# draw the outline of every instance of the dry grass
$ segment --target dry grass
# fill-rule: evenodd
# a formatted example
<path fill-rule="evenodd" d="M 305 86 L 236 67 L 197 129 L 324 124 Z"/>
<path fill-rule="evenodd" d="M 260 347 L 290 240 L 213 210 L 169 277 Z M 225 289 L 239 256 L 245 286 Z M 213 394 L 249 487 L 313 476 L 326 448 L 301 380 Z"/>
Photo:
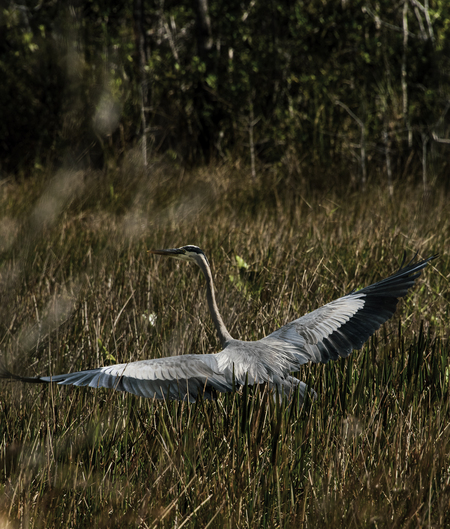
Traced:
<path fill-rule="evenodd" d="M 108 175 L 62 172 L 46 181 L 6 184 L 0 188 L 0 341 L 2 355 L 17 372 L 31 375 L 63 372 L 165 355 L 217 351 L 218 344 L 205 302 L 203 278 L 195 267 L 150 256 L 145 250 L 191 243 L 203 247 L 211 260 L 222 312 L 233 336 L 255 340 L 305 312 L 395 271 L 404 250 L 426 256 L 438 251 L 442 257 L 428 268 L 395 317 L 364 348 L 345 361 L 305 368 L 300 376 L 316 389 L 320 398 L 314 403 L 278 407 L 260 391 L 221 396 L 216 403 L 160 403 L 104 390 L 5 383 L 0 387 L 0 527 L 333 527 L 450 527 L 449 280 L 450 199 L 437 188 L 424 200 L 421 190 L 406 186 L 396 190 L 392 201 L 383 190 L 371 189 L 364 193 L 338 189 L 326 193 L 302 192 L 300 184 L 272 173 L 261 175 L 256 183 L 240 168 L 220 167 L 188 173 L 159 164 L 145 178 L 129 159 L 122 170 Z M 239 268 L 236 256 L 241 257 L 250 268 Z"/>

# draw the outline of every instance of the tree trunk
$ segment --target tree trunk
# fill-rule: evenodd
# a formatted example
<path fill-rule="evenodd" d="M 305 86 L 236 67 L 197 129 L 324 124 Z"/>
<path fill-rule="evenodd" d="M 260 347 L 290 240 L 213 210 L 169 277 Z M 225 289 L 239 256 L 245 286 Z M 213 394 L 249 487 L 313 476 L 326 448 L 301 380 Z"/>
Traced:
<path fill-rule="evenodd" d="M 138 75 L 140 85 L 141 126 L 142 136 L 142 158 L 144 167 L 148 167 L 148 154 L 147 150 L 148 144 L 147 138 L 148 134 L 147 125 L 147 115 L 149 104 L 149 88 L 147 75 L 145 67 L 148 61 L 146 37 L 144 27 L 144 17 L 143 0 L 133 0 L 133 7 L 134 28 Z"/>
<path fill-rule="evenodd" d="M 198 142 L 205 162 L 209 161 L 217 129 L 217 124 L 215 102 L 210 91 L 204 81 L 212 71 L 212 61 L 211 54 L 213 43 L 211 22 L 207 0 L 194 0 L 193 4 L 196 15 L 196 30 L 197 52 L 201 62 L 205 64 L 205 70 L 203 76 L 203 80 L 199 80 L 195 89 L 194 98 L 194 108 L 195 116 L 198 126 Z"/>

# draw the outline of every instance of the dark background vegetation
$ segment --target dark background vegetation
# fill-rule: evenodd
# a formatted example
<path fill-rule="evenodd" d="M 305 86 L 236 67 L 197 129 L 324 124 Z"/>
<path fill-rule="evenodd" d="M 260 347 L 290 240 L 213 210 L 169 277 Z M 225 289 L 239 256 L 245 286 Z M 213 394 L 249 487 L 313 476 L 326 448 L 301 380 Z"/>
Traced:
<path fill-rule="evenodd" d="M 108 390 L 0 383 L 0 528 L 101 527 L 278 528 L 359 527 L 385 528 L 450 527 L 450 400 L 449 291 L 450 201 L 448 185 L 450 3 L 446 1 L 360 2 L 163 2 L 6 2 L 0 5 L 0 360 L 22 375 L 53 374 L 175 354 L 217 352 L 219 347 L 204 295 L 204 279 L 195 267 L 147 254 L 147 249 L 197 244 L 205 250 L 211 262 L 223 318 L 233 336 L 253 341 L 330 300 L 394 273 L 403 256 L 441 254 L 424 272 L 391 321 L 348 360 L 306 367 L 297 375 L 316 389 L 318 401 L 277 405 L 261 391 L 219 396 L 217 402 L 180 403 L 152 401 Z"/>
<path fill-rule="evenodd" d="M 144 161 L 164 153 L 186 166 L 239 158 L 253 170 L 275 165 L 290 174 L 364 182 L 370 177 L 390 183 L 412 174 L 427 181 L 448 172 L 450 64 L 450 4 L 445 0 L 427 2 L 382 0 L 373 3 L 362 0 L 291 2 L 176 0 L 104 2 L 95 0 L 67 2 L 51 0 L 15 2 L 7 0 L 0 9 L 0 169 L 3 175 L 29 174 L 35 170 L 67 164 L 72 168 L 104 168 L 121 161 L 131 145 L 142 145 Z"/>

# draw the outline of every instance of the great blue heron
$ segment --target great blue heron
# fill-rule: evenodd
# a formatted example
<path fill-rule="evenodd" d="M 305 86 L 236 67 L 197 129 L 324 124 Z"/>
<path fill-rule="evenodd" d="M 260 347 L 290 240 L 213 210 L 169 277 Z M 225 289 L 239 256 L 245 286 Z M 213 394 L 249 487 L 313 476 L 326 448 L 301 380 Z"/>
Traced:
<path fill-rule="evenodd" d="M 388 278 L 337 299 L 289 323 L 259 341 L 243 341 L 232 338 L 225 325 L 217 307 L 211 270 L 204 252 L 197 246 L 189 245 L 178 248 L 151 251 L 151 253 L 195 263 L 199 266 L 206 279 L 208 306 L 223 349 L 216 354 L 190 354 L 132 362 L 54 376 L 28 377 L 12 374 L 4 366 L 0 368 L 0 378 L 18 380 L 26 382 L 113 388 L 140 396 L 159 399 L 188 400 L 192 402 L 200 395 L 207 399 L 214 399 L 216 392 L 231 392 L 234 388 L 245 385 L 268 384 L 275 393 L 291 395 L 297 387 L 302 399 L 307 391 L 307 385 L 290 375 L 307 362 L 322 363 L 348 356 L 353 349 L 360 349 L 372 334 L 393 315 L 399 298 L 405 296 L 423 269 L 436 255 L 413 264 L 414 259 Z"/>

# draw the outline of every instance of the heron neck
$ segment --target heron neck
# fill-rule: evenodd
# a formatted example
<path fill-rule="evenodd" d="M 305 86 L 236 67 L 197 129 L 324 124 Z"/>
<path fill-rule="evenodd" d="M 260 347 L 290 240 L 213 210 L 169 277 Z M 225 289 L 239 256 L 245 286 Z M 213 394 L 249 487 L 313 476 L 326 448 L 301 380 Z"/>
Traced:
<path fill-rule="evenodd" d="M 209 266 L 208 267 L 206 263 L 202 262 L 199 265 L 206 279 L 207 289 L 207 298 L 209 309 L 221 343 L 223 348 L 232 338 L 225 325 L 223 321 L 216 302 L 213 281 L 211 273 Z"/>

